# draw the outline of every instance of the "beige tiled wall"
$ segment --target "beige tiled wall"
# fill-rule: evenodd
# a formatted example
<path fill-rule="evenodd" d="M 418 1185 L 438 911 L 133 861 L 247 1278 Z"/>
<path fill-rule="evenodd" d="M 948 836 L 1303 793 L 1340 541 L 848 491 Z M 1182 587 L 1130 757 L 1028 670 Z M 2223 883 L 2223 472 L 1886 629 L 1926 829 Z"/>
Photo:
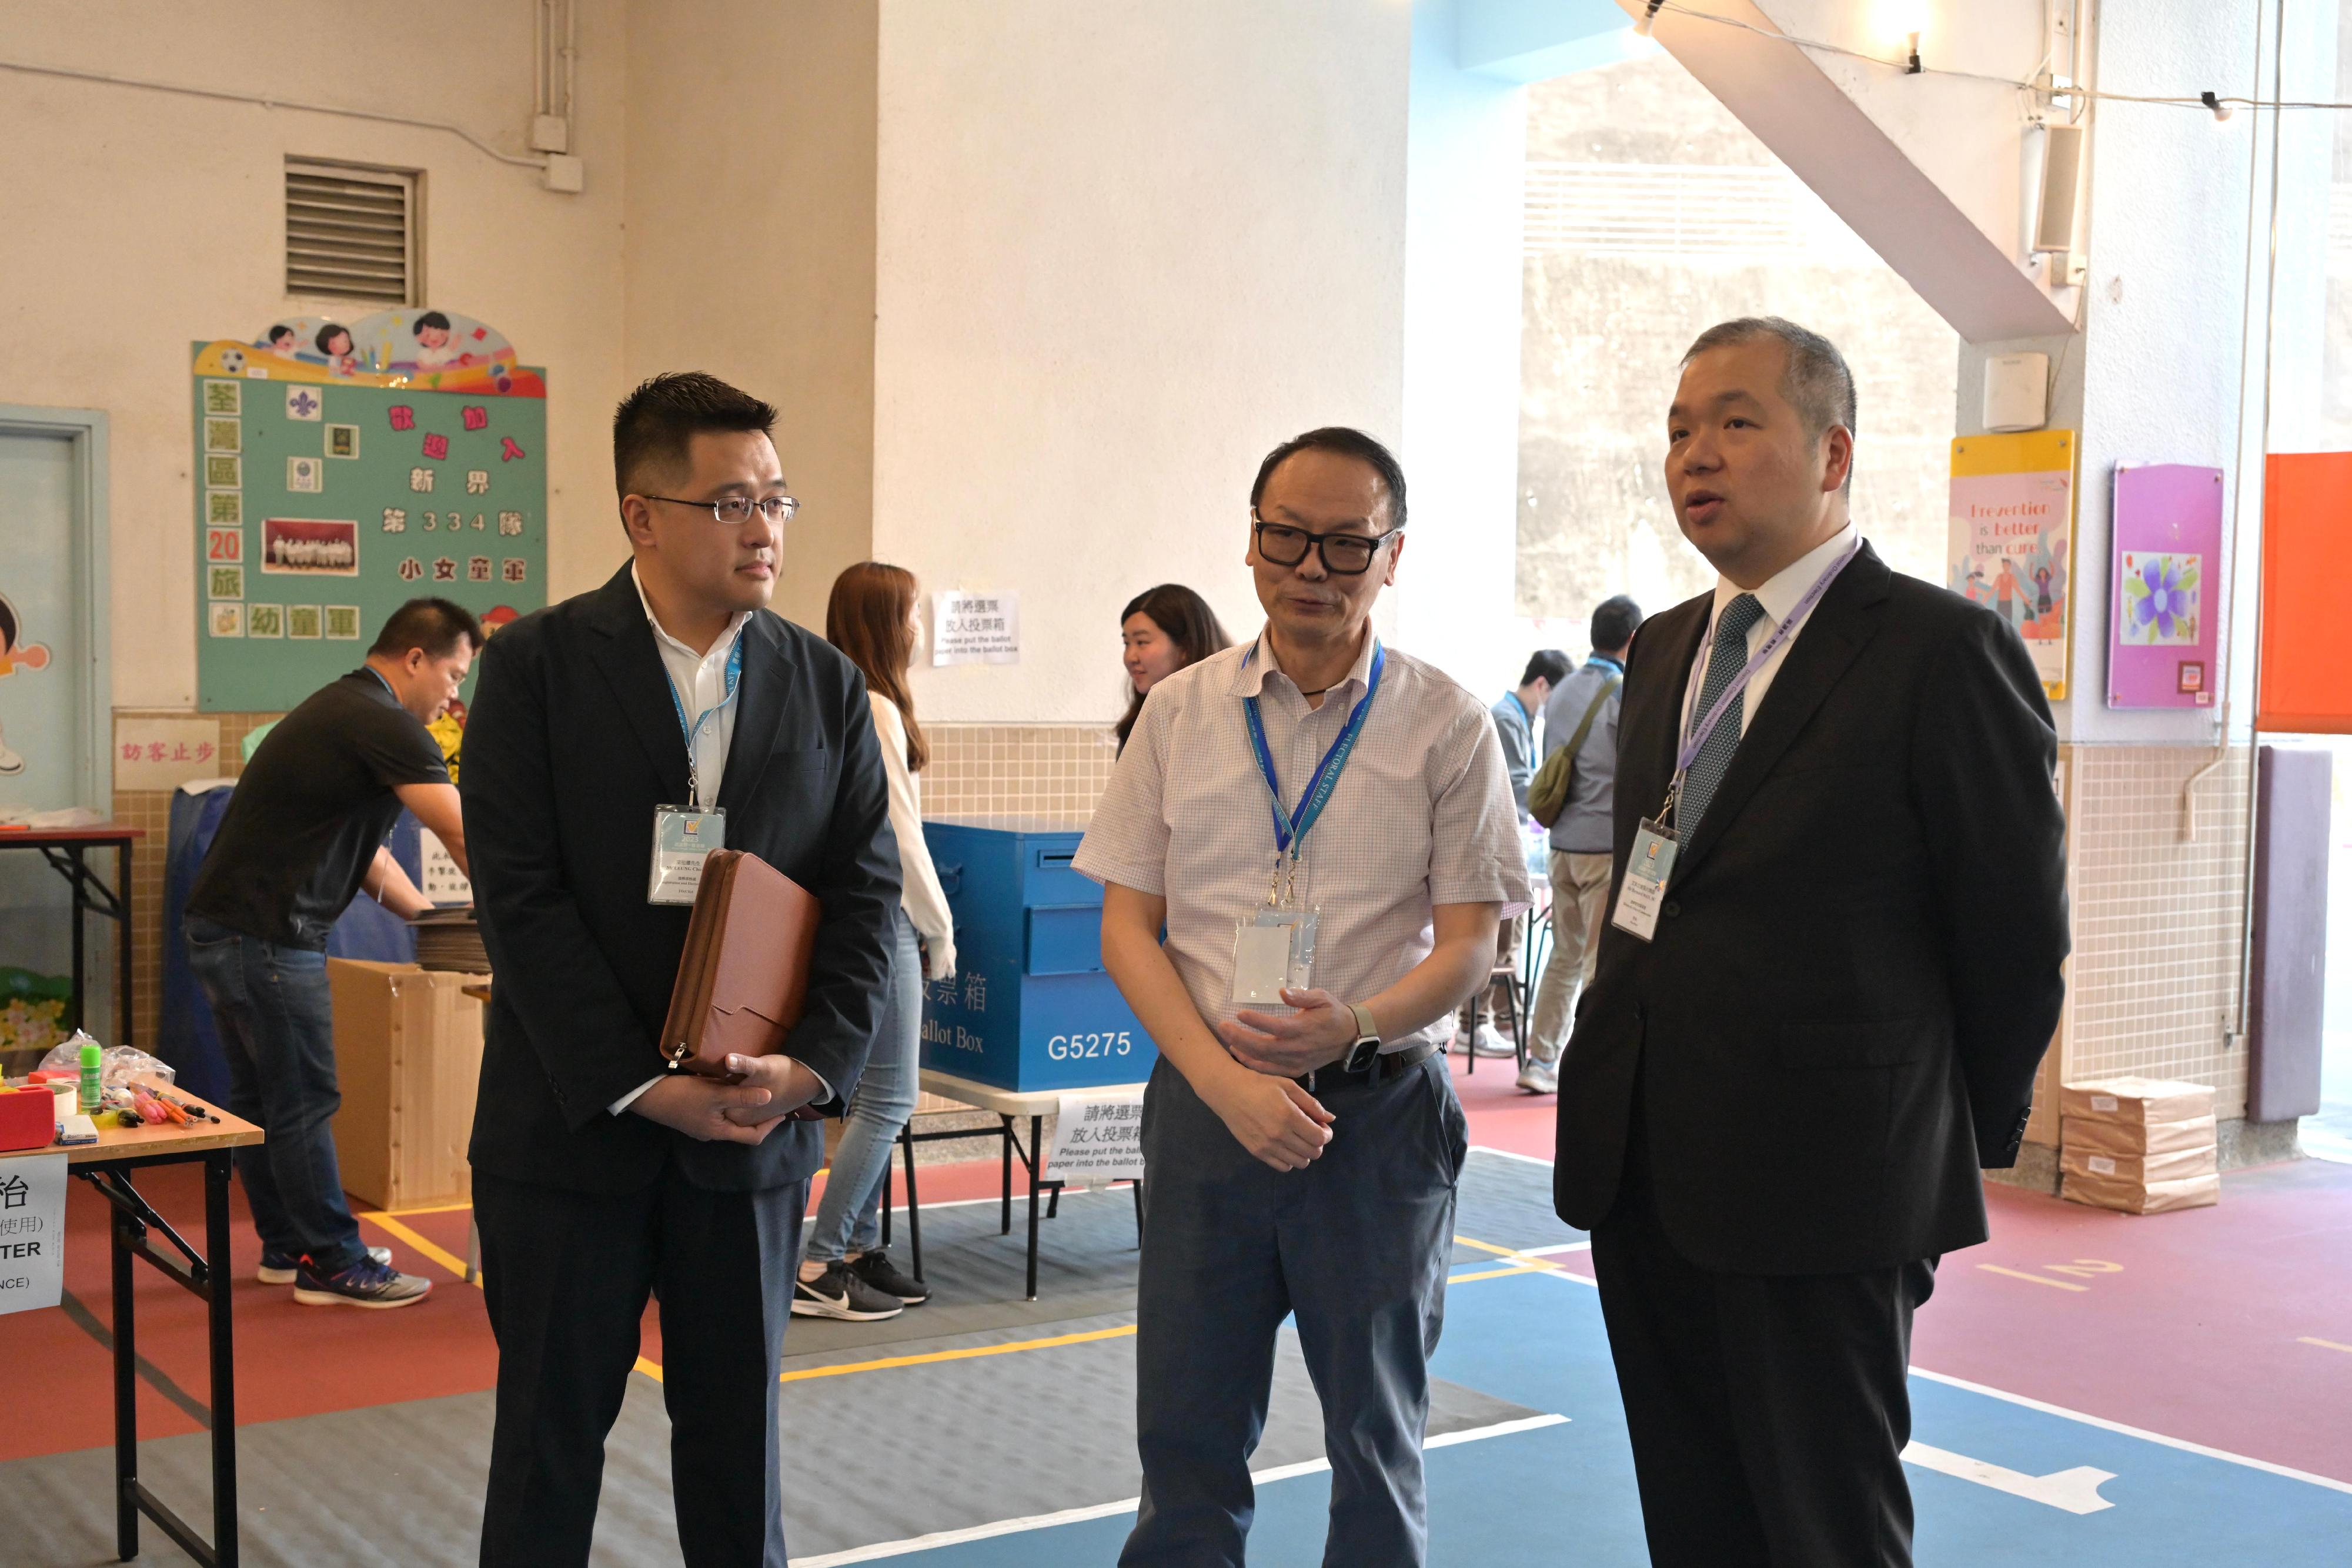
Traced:
<path fill-rule="evenodd" d="M 2249 750 L 2126 747 L 2068 747 L 2074 946 L 2061 1072 L 2067 1082 L 2132 1073 L 2213 1084 L 2221 1118 L 2242 1116 L 2246 1092 L 2246 1052 L 2236 1036 L 2247 864 Z M 2194 837 L 2190 837 L 2183 794 L 2192 777 L 2220 758 L 2222 762 L 2195 789 Z"/>
<path fill-rule="evenodd" d="M 1057 825 L 1083 828 L 1107 784 L 1117 755 L 1115 737 L 1108 726 L 940 724 L 923 727 L 932 755 L 921 779 L 923 813 L 931 818 L 1019 817 Z"/>

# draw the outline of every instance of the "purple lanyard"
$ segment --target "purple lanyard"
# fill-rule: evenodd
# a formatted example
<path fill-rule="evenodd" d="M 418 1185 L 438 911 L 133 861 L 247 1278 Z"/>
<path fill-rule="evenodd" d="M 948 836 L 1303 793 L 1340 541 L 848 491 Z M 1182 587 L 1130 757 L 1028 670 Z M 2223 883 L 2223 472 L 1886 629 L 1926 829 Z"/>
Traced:
<path fill-rule="evenodd" d="M 1801 623 L 1846 566 L 1861 552 L 1861 540 L 1826 570 L 1779 624 L 1687 736 L 1679 754 L 1670 798 L 1678 793 L 1681 781 L 1723 716 L 1773 654 L 1793 636 L 1795 628 Z M 1713 640 L 1711 635 L 1699 678 L 1703 690 L 1706 665 L 1711 663 Z"/>

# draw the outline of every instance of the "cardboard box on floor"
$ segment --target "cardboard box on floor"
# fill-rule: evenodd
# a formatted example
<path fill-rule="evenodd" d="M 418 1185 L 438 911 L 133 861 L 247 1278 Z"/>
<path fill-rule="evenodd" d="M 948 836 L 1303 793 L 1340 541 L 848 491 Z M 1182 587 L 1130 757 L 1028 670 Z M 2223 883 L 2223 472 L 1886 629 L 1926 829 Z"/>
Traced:
<path fill-rule="evenodd" d="M 2181 1082 L 2121 1077 L 2065 1085 L 2061 1092 L 2061 1112 L 2065 1118 L 2140 1126 L 2214 1116 L 2214 1090 L 2210 1086 Z"/>
<path fill-rule="evenodd" d="M 332 1002 L 335 1048 L 342 1103 L 332 1127 L 343 1187 L 357 1198 L 383 1208 L 405 1208 L 470 1200 L 470 1171 L 466 1156 L 474 1114 L 483 1044 L 483 1006 L 462 991 L 482 977 L 375 961 L 330 959 L 327 967 Z"/>
<path fill-rule="evenodd" d="M 2218 1139 L 2218 1120 L 2210 1114 L 2171 1122 L 2133 1124 L 2069 1116 L 2063 1118 L 2061 1142 L 2062 1150 L 2121 1156 L 2155 1156 L 2214 1146 Z"/>
<path fill-rule="evenodd" d="M 2061 1197 L 2070 1201 L 2135 1214 L 2153 1214 L 2170 1210 L 2219 1204 L 2220 1187 L 2218 1173 L 2168 1181 L 2138 1182 L 2115 1177 L 2076 1175 L 2069 1171 L 2062 1177 Z"/>
<path fill-rule="evenodd" d="M 2094 1180 L 2110 1180 L 2150 1186 L 2175 1181 L 2218 1176 L 2218 1151 L 2210 1141 L 2206 1145 L 2150 1155 L 2111 1154 L 2074 1147 L 2065 1148 L 2061 1155 L 2061 1170 L 2065 1176 Z"/>

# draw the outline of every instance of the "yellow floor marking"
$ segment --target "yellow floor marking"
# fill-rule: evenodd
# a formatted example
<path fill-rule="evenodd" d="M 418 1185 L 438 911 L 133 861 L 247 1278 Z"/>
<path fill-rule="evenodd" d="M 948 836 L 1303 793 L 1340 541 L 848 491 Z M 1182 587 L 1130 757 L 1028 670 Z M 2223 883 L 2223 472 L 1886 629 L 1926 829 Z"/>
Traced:
<path fill-rule="evenodd" d="M 1542 1271 L 1554 1271 L 1546 1264 L 1531 1263 L 1475 1272 L 1449 1276 L 1447 1284 L 1452 1285 Z"/>
<path fill-rule="evenodd" d="M 641 1356 L 635 1362 L 634 1370 L 646 1375 L 658 1382 L 663 1380 L 663 1371 L 661 1365 Z"/>
<path fill-rule="evenodd" d="M 466 1262 L 421 1235 L 387 1212 L 361 1212 L 354 1218 L 372 1222 L 450 1272 L 453 1276 L 462 1279 L 466 1271 Z M 473 1283 L 479 1288 L 480 1276 L 478 1270 Z"/>
<path fill-rule="evenodd" d="M 2300 1336 L 2297 1342 L 2348 1354 L 2352 1354 L 2352 1345 L 2311 1336 Z"/>
<path fill-rule="evenodd" d="M 1976 1266 L 1980 1270 L 2062 1290 L 2079 1292 L 2087 1291 L 2089 1287 L 2052 1279 L 2045 1276 L 2017 1270 L 1989 1263 L 1980 1263 Z"/>
<path fill-rule="evenodd" d="M 1486 1252 L 1533 1270 L 1557 1270 L 1561 1266 L 1549 1259 L 1519 1251 L 1509 1248 L 1457 1234 L 1453 1239 L 1455 1243 Z"/>
<path fill-rule="evenodd" d="M 451 1204 L 404 1208 L 374 1212 L 398 1217 L 404 1217 L 469 1211 L 473 1207 L 469 1201 Z"/>
<path fill-rule="evenodd" d="M 846 1375 L 854 1373 L 970 1359 L 1133 1336 L 1137 1332 L 1134 1324 L 1007 1343 L 950 1350 L 783 1372 L 779 1380 L 785 1383 Z"/>

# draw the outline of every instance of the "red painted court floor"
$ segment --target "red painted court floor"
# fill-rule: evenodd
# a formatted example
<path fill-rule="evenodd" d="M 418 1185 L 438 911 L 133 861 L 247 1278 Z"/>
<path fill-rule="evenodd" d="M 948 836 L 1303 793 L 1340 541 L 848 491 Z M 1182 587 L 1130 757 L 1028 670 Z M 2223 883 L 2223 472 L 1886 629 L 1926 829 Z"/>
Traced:
<path fill-rule="evenodd" d="M 2352 1483 L 2352 1166 L 2308 1160 L 2229 1174 L 2218 1207 L 2145 1218 L 2112 1214 L 1996 1185 L 1988 1187 L 1993 1240 L 1942 1260 L 1936 1296 L 1919 1316 L 1913 1354 L 1916 1366 L 2126 1425 Z M 362 1221 L 372 1241 L 391 1245 L 398 1266 L 436 1280 L 433 1300 L 411 1310 L 370 1313 L 297 1306 L 289 1289 L 253 1282 L 259 1252 L 238 1197 L 235 1228 L 239 1424 L 488 1389 L 497 1357 L 479 1292 L 456 1277 L 467 1248 L 465 1209 L 416 1212 Z M 110 1315 L 105 1206 L 77 1181 L 69 1203 L 66 1307 L 0 1318 L 0 1336 L 17 1377 L 11 1420 L 0 1424 L 0 1460 L 104 1446 L 111 1440 L 110 1360 L 102 1341 Z M 142 1436 L 159 1437 L 200 1429 L 192 1410 L 205 1396 L 202 1305 L 143 1265 L 137 1269 Z M 1476 1145 L 1548 1160 L 1553 1150 L 1553 1101 L 1517 1093 L 1509 1061 L 1482 1061 L 1474 1076 L 1454 1067 Z M 142 1172 L 139 1184 L 163 1214 L 201 1244 L 201 1184 L 194 1166 Z M 924 1172 L 926 1204 L 995 1195 L 998 1164 L 992 1159 Z"/>

